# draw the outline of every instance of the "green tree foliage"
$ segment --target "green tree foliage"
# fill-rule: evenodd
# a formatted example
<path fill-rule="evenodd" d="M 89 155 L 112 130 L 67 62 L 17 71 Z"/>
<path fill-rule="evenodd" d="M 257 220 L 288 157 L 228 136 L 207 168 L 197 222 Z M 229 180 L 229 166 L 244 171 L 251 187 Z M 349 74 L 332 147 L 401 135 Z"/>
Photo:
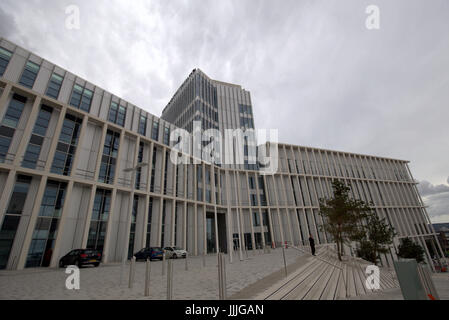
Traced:
<path fill-rule="evenodd" d="M 330 234 L 337 245 L 338 258 L 341 262 L 343 253 L 343 244 L 352 241 L 358 240 L 364 238 L 362 225 L 362 221 L 371 210 L 368 204 L 360 200 L 351 199 L 349 195 L 350 188 L 341 181 L 335 179 L 332 181 L 333 197 L 329 199 L 320 199 L 320 213 L 326 222 L 322 227 L 322 229 Z"/>
<path fill-rule="evenodd" d="M 416 244 L 411 240 L 408 238 L 404 238 L 398 248 L 398 256 L 405 259 L 415 259 L 419 263 L 424 262 L 424 250 L 420 245 Z"/>
<path fill-rule="evenodd" d="M 393 239 L 396 234 L 395 230 L 387 223 L 385 218 L 381 219 L 374 213 L 371 213 L 367 215 L 363 228 L 362 237 L 359 241 L 359 247 L 357 251 L 359 257 L 376 264 L 380 258 L 380 254 L 388 252 L 388 246 L 393 243 Z"/>

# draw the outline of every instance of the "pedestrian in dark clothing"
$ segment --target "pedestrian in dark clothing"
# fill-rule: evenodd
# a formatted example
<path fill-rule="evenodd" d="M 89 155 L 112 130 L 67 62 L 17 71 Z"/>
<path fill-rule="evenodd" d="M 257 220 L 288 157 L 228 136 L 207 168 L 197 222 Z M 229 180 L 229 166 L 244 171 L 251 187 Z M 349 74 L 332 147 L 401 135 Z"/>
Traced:
<path fill-rule="evenodd" d="M 315 256 L 315 242 L 312 236 L 313 235 L 309 235 L 309 240 L 311 251 L 313 256 Z"/>

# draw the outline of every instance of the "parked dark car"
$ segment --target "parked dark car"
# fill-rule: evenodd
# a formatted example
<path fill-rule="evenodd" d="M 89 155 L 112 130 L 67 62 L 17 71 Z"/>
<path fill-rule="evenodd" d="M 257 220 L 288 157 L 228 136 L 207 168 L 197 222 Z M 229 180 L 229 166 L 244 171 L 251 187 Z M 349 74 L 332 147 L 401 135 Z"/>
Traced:
<path fill-rule="evenodd" d="M 163 258 L 163 250 L 159 247 L 151 247 L 147 248 L 144 248 L 142 249 L 138 252 L 133 255 L 136 257 L 136 260 L 147 260 L 149 257 L 150 261 L 156 259 L 162 260 Z"/>
<path fill-rule="evenodd" d="M 101 253 L 98 251 L 90 249 L 76 249 L 71 251 L 60 259 L 59 264 L 60 267 L 64 267 L 68 265 L 75 265 L 81 267 L 85 265 L 93 265 L 97 268 L 100 264 L 101 260 Z"/>

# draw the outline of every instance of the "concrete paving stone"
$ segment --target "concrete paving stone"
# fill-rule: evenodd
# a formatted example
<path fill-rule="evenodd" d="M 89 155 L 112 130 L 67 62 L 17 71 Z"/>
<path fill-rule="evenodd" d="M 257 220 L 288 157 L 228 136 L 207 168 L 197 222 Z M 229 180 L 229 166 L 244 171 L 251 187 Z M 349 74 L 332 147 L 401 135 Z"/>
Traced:
<path fill-rule="evenodd" d="M 65 274 L 65 269 L 45 268 L 37 268 L 14 271 L 0 270 L 0 299 L 34 299 L 41 300 L 64 299 L 153 299 L 162 300 L 166 299 L 166 276 L 162 276 L 162 261 L 155 261 L 151 263 L 150 284 L 150 297 L 144 297 L 145 262 L 136 262 L 135 279 L 133 288 L 129 289 L 128 284 L 130 264 L 126 263 L 122 284 L 120 284 L 121 263 L 104 264 L 97 268 L 87 267 L 80 269 L 80 290 L 68 290 L 64 285 L 69 274 Z M 174 299 L 191 299 L 195 300 L 212 299 L 218 299 L 218 278 L 217 255 L 207 255 L 206 260 L 206 267 L 203 267 L 202 256 L 188 258 L 189 271 L 185 271 L 185 259 L 180 259 L 173 260 L 173 293 Z M 248 258 L 243 254 L 244 261 L 239 261 L 238 254 L 234 256 L 234 262 L 230 264 L 228 255 L 226 259 L 227 296 L 231 296 L 261 279 L 284 268 L 281 248 L 266 254 L 258 255 L 248 254 Z M 301 255 L 297 251 L 287 248 L 286 253 L 287 265 L 292 264 Z"/>

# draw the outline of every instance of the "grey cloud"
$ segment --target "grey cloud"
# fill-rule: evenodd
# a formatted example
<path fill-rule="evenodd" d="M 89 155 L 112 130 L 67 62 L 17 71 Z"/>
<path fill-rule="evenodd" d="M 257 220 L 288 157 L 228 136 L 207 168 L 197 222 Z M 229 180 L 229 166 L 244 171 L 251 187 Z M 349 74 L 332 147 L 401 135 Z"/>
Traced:
<path fill-rule="evenodd" d="M 448 207 L 449 199 L 449 192 L 440 193 L 431 195 L 423 197 L 424 204 L 428 206 L 427 211 L 432 221 L 437 219 L 441 222 L 449 222 L 449 205 Z M 440 220 L 443 218 L 444 220 Z"/>
<path fill-rule="evenodd" d="M 3 37 L 9 38 L 14 37 L 17 33 L 17 25 L 13 16 L 9 14 L 6 13 L 2 7 L 0 7 L 0 35 L 5 36 Z"/>
<path fill-rule="evenodd" d="M 81 11 L 81 30 L 64 29 L 64 7 L 74 2 L 67 0 L 39 0 L 29 1 L 3 0 L 0 12 L 0 30 L 3 35 L 76 74 L 157 115 L 193 68 L 199 67 L 214 79 L 240 84 L 251 92 L 256 126 L 263 128 L 278 128 L 281 142 L 410 160 L 413 175 L 431 182 L 422 184 L 423 194 L 431 195 L 445 188 L 431 185 L 446 179 L 449 154 L 449 140 L 447 136 L 449 69 L 449 0 L 435 0 L 427 4 L 420 0 L 376 0 L 381 16 L 381 30 L 369 31 L 365 28 L 365 7 L 373 3 L 365 0 L 329 1 L 288 0 L 277 2 L 265 0 L 255 1 L 212 1 L 198 0 L 161 2 L 133 1 L 131 5 L 122 1 L 77 1 Z"/>
<path fill-rule="evenodd" d="M 429 182 L 425 180 L 422 180 L 417 186 L 419 191 L 422 196 L 434 195 L 436 194 L 445 193 L 449 192 L 449 185 L 442 184 L 436 185 L 434 185 Z"/>

